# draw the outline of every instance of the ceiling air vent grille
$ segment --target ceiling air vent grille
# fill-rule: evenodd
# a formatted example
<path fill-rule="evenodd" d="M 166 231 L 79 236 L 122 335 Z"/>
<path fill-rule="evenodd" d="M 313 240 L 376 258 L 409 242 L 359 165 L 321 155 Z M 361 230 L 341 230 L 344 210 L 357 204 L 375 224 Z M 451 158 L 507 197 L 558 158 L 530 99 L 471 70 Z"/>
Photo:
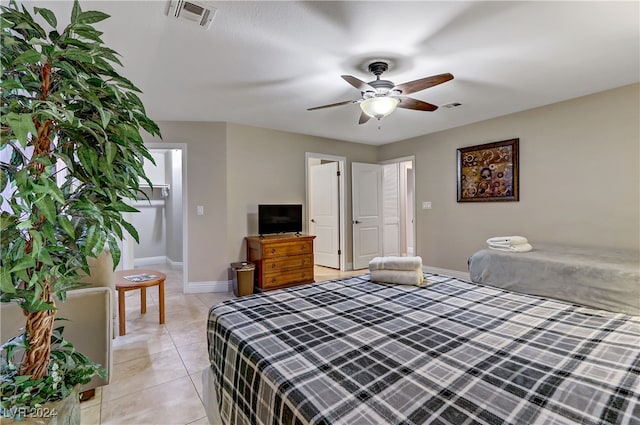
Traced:
<path fill-rule="evenodd" d="M 174 18 L 187 21 L 196 24 L 205 29 L 209 29 L 217 10 L 212 6 L 205 5 L 204 2 L 196 2 L 181 0 L 170 0 L 167 11 L 167 15 Z"/>

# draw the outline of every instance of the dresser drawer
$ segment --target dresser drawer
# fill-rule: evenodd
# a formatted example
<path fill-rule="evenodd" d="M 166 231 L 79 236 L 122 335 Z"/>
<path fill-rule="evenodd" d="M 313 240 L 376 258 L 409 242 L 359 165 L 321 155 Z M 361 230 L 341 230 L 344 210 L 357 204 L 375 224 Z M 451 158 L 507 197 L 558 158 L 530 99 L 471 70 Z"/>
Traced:
<path fill-rule="evenodd" d="M 308 268 L 288 271 L 276 274 L 265 274 L 262 283 L 265 290 L 273 287 L 277 287 L 291 284 L 312 282 L 314 277 L 313 267 L 306 267 Z"/>
<path fill-rule="evenodd" d="M 313 265 L 313 255 L 309 254 L 305 255 L 299 255 L 287 257 L 280 257 L 263 260 L 262 265 L 264 274 L 280 273 L 285 271 L 306 268 Z"/>
<path fill-rule="evenodd" d="M 263 244 L 262 251 L 263 249 L 262 255 L 263 259 L 279 257 L 284 256 L 304 254 L 312 254 L 313 250 L 313 244 L 312 240 L 303 240 L 299 241 L 271 243 Z"/>

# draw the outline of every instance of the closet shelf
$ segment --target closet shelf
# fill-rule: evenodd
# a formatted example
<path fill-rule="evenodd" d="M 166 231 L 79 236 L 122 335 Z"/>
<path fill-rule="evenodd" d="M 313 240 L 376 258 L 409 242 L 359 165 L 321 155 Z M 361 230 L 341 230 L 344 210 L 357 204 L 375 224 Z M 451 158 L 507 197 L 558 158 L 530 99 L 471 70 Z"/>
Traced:
<path fill-rule="evenodd" d="M 144 200 L 138 200 L 133 202 L 132 202 L 131 206 L 135 208 L 139 208 L 160 207 L 164 207 L 166 203 L 162 200 L 152 200 L 148 201 Z"/>
<path fill-rule="evenodd" d="M 149 188 L 153 187 L 153 189 L 159 188 L 160 189 L 170 189 L 170 185 L 168 184 L 153 184 L 153 186 L 149 186 L 151 185 L 144 183 L 143 185 L 142 183 L 138 185 L 141 188 Z"/>

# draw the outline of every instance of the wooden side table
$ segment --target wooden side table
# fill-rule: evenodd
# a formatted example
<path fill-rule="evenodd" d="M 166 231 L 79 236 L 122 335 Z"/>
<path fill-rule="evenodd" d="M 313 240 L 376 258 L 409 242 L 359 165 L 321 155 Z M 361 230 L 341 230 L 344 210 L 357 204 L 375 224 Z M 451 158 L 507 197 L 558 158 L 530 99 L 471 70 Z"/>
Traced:
<path fill-rule="evenodd" d="M 126 335 L 125 314 L 125 294 L 127 291 L 140 289 L 141 299 L 141 314 L 146 314 L 146 288 L 154 286 L 158 286 L 159 300 L 159 324 L 165 324 L 164 295 L 164 286 L 166 275 L 156 270 L 144 269 L 129 270 L 117 271 L 115 274 L 115 282 L 118 295 L 119 323 L 119 335 Z M 141 276 L 146 275 L 137 281 L 131 280 L 131 276 Z M 130 276 L 130 279 L 125 278 Z"/>

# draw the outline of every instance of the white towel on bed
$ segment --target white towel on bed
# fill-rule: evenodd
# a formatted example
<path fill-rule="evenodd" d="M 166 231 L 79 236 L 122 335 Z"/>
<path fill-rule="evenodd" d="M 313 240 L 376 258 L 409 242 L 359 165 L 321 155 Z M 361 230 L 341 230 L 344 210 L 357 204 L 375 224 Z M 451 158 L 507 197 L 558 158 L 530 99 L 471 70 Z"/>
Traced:
<path fill-rule="evenodd" d="M 412 271 L 404 270 L 374 270 L 370 272 L 370 277 L 371 281 L 376 282 L 410 285 L 421 286 L 425 286 L 424 276 L 421 269 L 417 269 Z"/>
<path fill-rule="evenodd" d="M 493 245 L 489 245 L 489 248 L 495 250 L 510 252 L 527 252 L 533 250 L 532 245 L 528 244 L 529 243 L 525 243 L 523 244 L 519 244 L 508 246 Z"/>
<path fill-rule="evenodd" d="M 411 271 L 422 269 L 422 260 L 420 256 L 407 256 L 403 257 L 397 256 L 387 256 L 383 257 L 374 257 L 369 263 L 369 271 L 380 270 L 388 270 Z"/>

